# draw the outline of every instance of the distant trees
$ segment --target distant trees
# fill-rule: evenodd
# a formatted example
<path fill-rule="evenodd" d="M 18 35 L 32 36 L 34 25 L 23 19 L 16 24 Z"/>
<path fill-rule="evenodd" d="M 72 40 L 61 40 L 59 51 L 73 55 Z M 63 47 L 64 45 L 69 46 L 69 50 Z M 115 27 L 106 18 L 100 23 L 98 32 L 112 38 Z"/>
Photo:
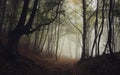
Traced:
<path fill-rule="evenodd" d="M 0 31 L 1 31 L 3 26 L 5 17 L 6 5 L 6 0 L 1 0 L 0 3 L 0 11 L 1 9 L 0 16 L 1 16 L 0 21 Z"/>

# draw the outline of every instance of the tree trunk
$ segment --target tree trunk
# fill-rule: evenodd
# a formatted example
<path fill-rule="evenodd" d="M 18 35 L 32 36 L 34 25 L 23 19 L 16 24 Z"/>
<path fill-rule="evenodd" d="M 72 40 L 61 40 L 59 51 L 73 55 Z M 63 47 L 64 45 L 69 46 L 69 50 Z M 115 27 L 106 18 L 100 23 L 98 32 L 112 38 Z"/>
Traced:
<path fill-rule="evenodd" d="M 109 22 L 109 26 L 108 39 L 108 44 L 110 53 L 113 58 L 113 56 L 112 43 L 112 37 L 113 39 L 112 33 L 112 28 L 113 30 L 112 26 L 112 21 L 113 23 L 112 19 L 113 21 L 112 17 L 113 19 L 112 15 L 113 13 L 112 12 L 113 8 L 112 4 L 113 6 L 112 2 L 114 1 L 110 0 L 109 13 L 109 19 L 108 17 Z"/>
<path fill-rule="evenodd" d="M 18 55 L 18 51 L 17 50 L 20 38 L 20 37 L 23 35 L 19 33 L 21 32 L 15 30 L 13 32 L 12 30 L 9 34 L 8 32 L 8 43 L 6 51 L 7 55 L 9 59 L 16 59 Z"/>
<path fill-rule="evenodd" d="M 83 6 L 83 29 L 82 42 L 83 43 L 82 52 L 81 60 L 79 61 L 84 61 L 85 60 L 85 56 L 86 44 L 86 24 L 87 26 L 86 19 L 86 0 L 82 0 Z"/>

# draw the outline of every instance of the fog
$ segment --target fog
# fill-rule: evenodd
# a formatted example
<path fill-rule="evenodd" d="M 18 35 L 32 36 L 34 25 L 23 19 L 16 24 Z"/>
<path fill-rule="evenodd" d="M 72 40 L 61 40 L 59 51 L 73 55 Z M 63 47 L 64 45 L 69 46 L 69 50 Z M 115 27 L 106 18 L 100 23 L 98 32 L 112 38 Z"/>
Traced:
<path fill-rule="evenodd" d="M 78 45 L 78 43 L 79 41 L 77 40 L 75 35 L 71 34 L 67 35 L 63 37 L 59 40 L 59 46 L 58 51 L 59 49 L 58 56 L 60 53 L 60 56 L 64 56 L 72 58 L 76 58 L 79 59 L 81 55 L 81 46 Z M 77 42 L 77 41 L 78 41 L 78 42 Z"/>

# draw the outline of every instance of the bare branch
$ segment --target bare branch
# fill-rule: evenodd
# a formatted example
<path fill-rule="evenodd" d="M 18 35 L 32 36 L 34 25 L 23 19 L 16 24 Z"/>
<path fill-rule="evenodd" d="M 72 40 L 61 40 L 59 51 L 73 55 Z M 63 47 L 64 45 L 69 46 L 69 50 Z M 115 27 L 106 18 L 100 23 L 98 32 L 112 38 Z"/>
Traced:
<path fill-rule="evenodd" d="M 37 30 L 40 30 L 38 29 L 42 26 L 49 25 L 55 21 L 58 16 L 59 12 L 58 13 L 59 9 L 60 5 L 61 7 L 60 3 L 61 5 L 61 1 L 59 1 L 56 11 L 56 14 L 54 18 L 48 22 L 46 23 L 39 24 L 36 28 L 29 31 L 28 33 L 32 33 Z"/>

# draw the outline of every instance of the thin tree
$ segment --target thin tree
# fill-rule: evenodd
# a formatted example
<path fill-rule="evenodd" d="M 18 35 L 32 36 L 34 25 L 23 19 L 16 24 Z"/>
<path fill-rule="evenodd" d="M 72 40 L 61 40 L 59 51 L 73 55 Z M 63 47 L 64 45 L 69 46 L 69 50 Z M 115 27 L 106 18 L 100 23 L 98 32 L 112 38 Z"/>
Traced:
<path fill-rule="evenodd" d="M 96 56 L 99 55 L 98 44 L 98 16 L 99 4 L 99 0 L 97 0 L 97 5 L 96 12 L 96 16 L 94 28 L 95 32 L 94 30 L 95 34 L 95 36 L 94 41 L 92 46 L 91 57 L 92 57 L 94 49 L 95 49 L 96 54 L 95 52 Z"/>
<path fill-rule="evenodd" d="M 113 0 L 110 0 L 109 3 L 109 14 L 108 18 L 109 24 L 108 25 L 109 29 L 108 36 L 108 45 L 110 53 L 110 54 L 113 58 L 113 56 L 112 43 L 112 39 L 113 35 L 112 37 L 113 31 L 112 33 L 113 27 L 112 29 L 113 16 L 112 17 L 113 13 L 112 10 L 113 12 Z"/>
<path fill-rule="evenodd" d="M 101 43 L 100 39 L 101 41 L 101 36 L 103 32 L 104 26 L 104 25 L 105 13 L 104 15 L 105 11 L 105 0 L 102 0 L 102 10 L 101 15 L 102 13 L 102 19 L 100 29 L 100 31 L 98 39 L 98 49 L 100 49 L 100 41 Z"/>
<path fill-rule="evenodd" d="M 82 53 L 81 60 L 79 61 L 84 61 L 85 60 L 85 56 L 86 44 L 86 24 L 87 26 L 86 17 L 86 0 L 82 0 L 82 5 L 83 3 L 82 7 L 83 5 L 83 29 L 82 42 L 83 46 L 82 47 Z"/>

